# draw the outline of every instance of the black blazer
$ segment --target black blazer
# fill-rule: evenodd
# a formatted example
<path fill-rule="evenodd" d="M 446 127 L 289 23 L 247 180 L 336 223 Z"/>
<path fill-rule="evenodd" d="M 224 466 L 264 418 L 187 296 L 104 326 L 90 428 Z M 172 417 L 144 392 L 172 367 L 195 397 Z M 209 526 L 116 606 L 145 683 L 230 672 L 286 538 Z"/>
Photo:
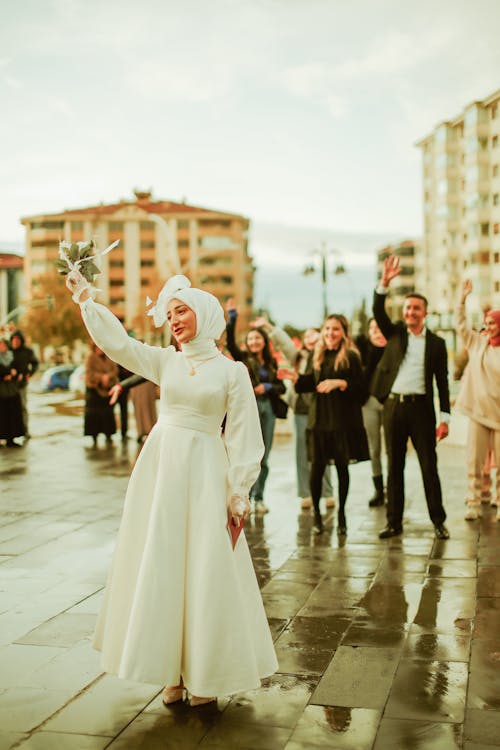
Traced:
<path fill-rule="evenodd" d="M 374 293 L 373 314 L 380 329 L 388 341 L 384 353 L 375 371 L 371 386 L 371 392 L 383 403 L 391 391 L 394 382 L 407 349 L 408 341 L 408 331 L 403 321 L 392 323 L 385 310 L 385 303 L 386 295 Z M 440 408 L 442 412 L 450 413 L 450 403 L 448 379 L 447 356 L 445 341 L 440 337 L 427 330 L 426 334 L 424 371 L 425 383 L 425 393 L 428 405 L 435 419 L 433 391 L 433 380 L 435 377 L 438 390 Z"/>

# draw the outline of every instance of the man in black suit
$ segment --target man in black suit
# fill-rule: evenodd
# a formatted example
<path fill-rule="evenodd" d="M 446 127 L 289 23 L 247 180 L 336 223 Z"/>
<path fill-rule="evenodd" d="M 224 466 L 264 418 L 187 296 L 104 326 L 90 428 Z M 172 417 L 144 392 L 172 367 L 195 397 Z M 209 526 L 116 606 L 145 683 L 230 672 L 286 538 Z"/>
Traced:
<path fill-rule="evenodd" d="M 387 512 L 387 526 L 378 534 L 381 539 L 401 535 L 404 506 L 404 471 L 407 442 L 410 436 L 419 460 L 429 514 L 435 528 L 436 536 L 441 539 L 449 539 L 449 533 L 444 524 L 446 518 L 437 466 L 436 441 L 447 436 L 450 408 L 447 368 L 447 354 L 444 340 L 426 329 L 427 299 L 416 293 L 407 295 L 403 309 L 403 321 L 392 323 L 385 310 L 385 301 L 390 281 L 400 273 L 399 258 L 390 255 L 384 262 L 380 284 L 375 293 L 373 311 L 377 324 L 388 341 L 372 382 L 372 392 L 384 405 L 383 417 L 388 459 Z M 434 377 L 438 388 L 441 416 L 437 431 L 433 395 L 433 383 Z"/>

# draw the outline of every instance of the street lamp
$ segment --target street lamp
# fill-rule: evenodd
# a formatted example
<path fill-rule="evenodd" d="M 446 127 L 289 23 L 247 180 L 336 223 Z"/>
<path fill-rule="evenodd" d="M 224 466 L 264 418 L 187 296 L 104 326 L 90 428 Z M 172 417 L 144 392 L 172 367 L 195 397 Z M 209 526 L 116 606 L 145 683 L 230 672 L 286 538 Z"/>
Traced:
<path fill-rule="evenodd" d="M 319 249 L 312 250 L 310 254 L 313 259 L 319 259 L 320 263 L 320 267 L 322 290 L 323 312 L 323 320 L 328 316 L 327 291 L 328 258 L 341 255 L 337 249 L 327 249 L 325 242 L 322 242 Z M 303 271 L 303 275 L 309 275 L 316 272 L 318 269 L 314 262 L 307 264 Z M 341 275 L 346 273 L 344 265 L 337 262 L 333 269 L 333 275 Z"/>

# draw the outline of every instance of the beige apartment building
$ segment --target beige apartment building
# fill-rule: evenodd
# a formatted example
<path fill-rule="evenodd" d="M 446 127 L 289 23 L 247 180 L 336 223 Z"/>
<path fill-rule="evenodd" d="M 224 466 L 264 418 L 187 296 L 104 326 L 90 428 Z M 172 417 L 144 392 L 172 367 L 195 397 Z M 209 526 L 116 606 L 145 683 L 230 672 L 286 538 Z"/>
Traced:
<path fill-rule="evenodd" d="M 386 246 L 377 251 L 377 279 L 381 278 L 383 261 L 390 255 L 394 254 L 398 256 L 400 260 L 401 273 L 392 281 L 386 304 L 386 309 L 390 317 L 395 319 L 401 317 L 405 297 L 409 292 L 421 291 L 416 288 L 415 267 L 416 259 L 421 251 L 420 243 L 414 240 L 405 240 L 399 243 Z"/>
<path fill-rule="evenodd" d="M 241 327 L 246 326 L 252 310 L 254 269 L 248 250 L 249 220 L 243 216 L 170 201 L 154 199 L 149 191 L 135 191 L 135 200 L 122 200 L 113 204 L 66 210 L 56 213 L 25 217 L 20 221 L 26 228 L 25 281 L 28 298 L 38 274 L 55 268 L 53 262 L 58 256 L 58 247 L 61 240 L 72 241 L 95 240 L 100 251 L 118 239 L 120 244 L 102 259 L 102 273 L 96 278 L 96 285 L 101 291 L 97 299 L 107 304 L 124 324 L 142 334 L 150 328 L 145 313 L 147 295 L 155 300 L 165 280 L 175 273 L 185 273 L 193 284 L 213 293 L 224 304 L 229 297 L 234 297 L 240 311 Z"/>
<path fill-rule="evenodd" d="M 500 308 L 500 90 L 483 100 L 471 102 L 456 118 L 439 123 L 431 133 L 417 143 L 423 154 L 423 172 L 424 234 L 422 251 L 417 258 L 416 283 L 429 297 L 430 309 L 439 314 L 441 328 L 447 329 L 453 326 L 452 313 L 458 297 L 462 278 L 472 278 L 474 290 L 468 302 L 468 307 L 476 326 L 482 322 L 484 308 L 491 306 Z"/>

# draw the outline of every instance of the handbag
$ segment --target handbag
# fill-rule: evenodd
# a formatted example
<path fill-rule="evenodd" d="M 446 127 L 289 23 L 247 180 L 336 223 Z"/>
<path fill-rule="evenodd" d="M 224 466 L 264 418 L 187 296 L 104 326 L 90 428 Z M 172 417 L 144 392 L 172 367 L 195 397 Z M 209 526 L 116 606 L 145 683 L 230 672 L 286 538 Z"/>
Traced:
<path fill-rule="evenodd" d="M 273 412 L 276 418 L 281 419 L 287 419 L 288 405 L 280 396 L 272 392 L 270 394 L 270 400 Z"/>

